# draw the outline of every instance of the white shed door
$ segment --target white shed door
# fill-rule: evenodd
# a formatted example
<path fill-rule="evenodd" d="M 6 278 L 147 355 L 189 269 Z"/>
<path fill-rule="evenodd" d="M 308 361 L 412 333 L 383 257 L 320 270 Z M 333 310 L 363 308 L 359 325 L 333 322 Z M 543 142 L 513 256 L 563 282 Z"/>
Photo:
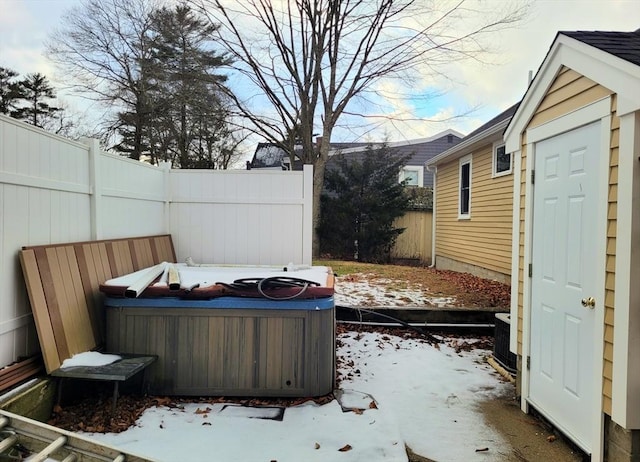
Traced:
<path fill-rule="evenodd" d="M 598 191 L 597 170 L 600 133 L 598 122 L 545 140 L 535 144 L 535 169 L 532 256 L 530 379 L 529 400 L 536 408 L 584 449 L 589 452 L 593 445 L 592 429 L 593 401 L 600 391 L 594 385 L 594 343 L 604 341 L 596 338 L 594 333 L 595 315 L 593 306 L 583 306 L 583 301 L 594 295 L 596 276 L 595 266 L 597 199 Z M 603 301 L 595 300 L 596 306 L 601 307 Z"/>

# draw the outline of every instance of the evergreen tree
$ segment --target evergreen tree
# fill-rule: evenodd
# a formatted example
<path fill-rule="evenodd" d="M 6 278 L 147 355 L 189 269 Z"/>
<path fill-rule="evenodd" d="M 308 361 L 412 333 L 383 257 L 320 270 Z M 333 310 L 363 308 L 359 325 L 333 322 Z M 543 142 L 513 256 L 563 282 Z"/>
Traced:
<path fill-rule="evenodd" d="M 56 116 L 56 113 L 61 109 L 51 105 L 46 101 L 55 98 L 55 93 L 53 88 L 48 81 L 45 75 L 38 73 L 26 74 L 26 77 L 17 84 L 20 89 L 20 98 L 25 104 L 17 107 L 11 111 L 11 116 L 17 119 L 23 120 L 35 126 L 44 128 L 47 122 Z"/>
<path fill-rule="evenodd" d="M 391 248 L 403 230 L 392 226 L 395 219 L 403 215 L 409 206 L 408 198 L 404 191 L 404 184 L 398 181 L 398 174 L 409 158 L 394 155 L 386 145 L 376 149 L 369 145 L 363 158 L 358 159 L 342 154 L 335 156 L 335 164 L 328 167 L 325 176 L 325 191 L 321 198 L 321 215 L 318 228 L 321 252 L 338 258 L 353 259 L 368 262 L 388 262 Z"/>
<path fill-rule="evenodd" d="M 15 104 L 22 96 L 22 91 L 20 85 L 14 80 L 18 75 L 18 73 L 8 68 L 0 67 L 0 114 L 8 115 L 16 108 Z"/>
<path fill-rule="evenodd" d="M 212 50 L 210 38 L 218 27 L 200 17 L 186 5 L 179 5 L 174 8 L 161 8 L 152 15 L 152 38 L 150 42 L 151 58 L 150 62 L 152 122 L 154 146 L 162 146 L 170 151 L 169 155 L 160 151 L 159 155 L 172 161 L 175 166 L 182 168 L 215 168 L 220 166 L 216 159 L 222 148 L 221 143 L 230 136 L 227 124 L 228 112 L 225 107 L 221 88 L 227 78 L 216 71 L 228 62 L 226 58 Z"/>

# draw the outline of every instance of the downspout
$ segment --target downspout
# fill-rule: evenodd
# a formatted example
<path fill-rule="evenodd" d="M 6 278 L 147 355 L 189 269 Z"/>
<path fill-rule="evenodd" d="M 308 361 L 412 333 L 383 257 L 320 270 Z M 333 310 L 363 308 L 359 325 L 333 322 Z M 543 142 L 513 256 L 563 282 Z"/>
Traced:
<path fill-rule="evenodd" d="M 436 246 L 436 196 L 437 174 L 437 166 L 434 166 L 433 171 L 430 166 L 426 166 L 426 170 L 433 173 L 432 202 L 432 262 L 429 268 L 434 268 L 436 263 L 436 256 L 435 252 Z"/>

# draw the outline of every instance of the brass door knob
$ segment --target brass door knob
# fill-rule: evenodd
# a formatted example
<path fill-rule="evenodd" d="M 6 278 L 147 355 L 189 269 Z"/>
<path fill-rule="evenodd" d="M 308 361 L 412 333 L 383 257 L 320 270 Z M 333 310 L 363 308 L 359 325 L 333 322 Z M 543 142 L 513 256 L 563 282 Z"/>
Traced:
<path fill-rule="evenodd" d="M 593 297 L 589 297 L 581 300 L 581 302 L 582 306 L 590 308 L 594 308 L 595 306 L 595 300 Z"/>

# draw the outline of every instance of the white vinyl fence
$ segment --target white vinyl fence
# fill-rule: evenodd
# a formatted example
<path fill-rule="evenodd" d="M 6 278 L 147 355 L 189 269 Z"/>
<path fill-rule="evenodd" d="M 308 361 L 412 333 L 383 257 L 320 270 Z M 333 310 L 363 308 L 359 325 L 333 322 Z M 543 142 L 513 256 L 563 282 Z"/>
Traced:
<path fill-rule="evenodd" d="M 284 265 L 288 263 L 311 264 L 312 215 L 312 168 L 307 166 L 303 172 L 245 171 L 171 170 L 168 164 L 157 167 L 99 151 L 97 140 L 88 140 L 84 143 L 74 142 L 0 115 L 0 367 L 38 351 L 39 347 L 17 253 L 22 246 L 171 233 L 179 262 L 190 256 L 198 262 L 228 264 Z"/>

